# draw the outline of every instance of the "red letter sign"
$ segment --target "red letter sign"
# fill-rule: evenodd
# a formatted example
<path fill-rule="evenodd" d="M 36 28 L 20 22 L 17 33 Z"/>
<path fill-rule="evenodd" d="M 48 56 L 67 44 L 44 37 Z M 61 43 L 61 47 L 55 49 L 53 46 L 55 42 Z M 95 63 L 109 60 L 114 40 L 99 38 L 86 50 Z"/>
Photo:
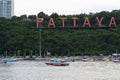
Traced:
<path fill-rule="evenodd" d="M 51 25 L 52 26 L 55 28 L 55 26 L 53 18 L 50 18 L 49 24 L 48 25 L 48 29 Z"/>
<path fill-rule="evenodd" d="M 76 17 L 71 18 L 73 19 L 74 23 L 74 25 L 72 26 L 76 27 L 76 20 L 78 20 L 78 18 Z"/>
<path fill-rule="evenodd" d="M 42 21 L 43 23 L 44 18 L 37 18 L 36 21 L 36 27 L 39 28 L 39 23 L 41 26 Z"/>
<path fill-rule="evenodd" d="M 102 22 L 104 18 L 103 16 L 100 20 L 98 19 L 100 18 L 96 17 L 99 27 L 102 27 Z"/>
<path fill-rule="evenodd" d="M 109 27 L 113 26 L 112 25 L 116 27 L 116 22 L 114 17 L 112 17 L 110 21 Z"/>
<path fill-rule="evenodd" d="M 60 18 L 62 21 L 62 27 L 66 26 L 65 25 L 65 20 L 68 18 Z"/>
<path fill-rule="evenodd" d="M 83 27 L 87 26 L 90 27 L 91 25 L 90 26 L 90 22 L 87 16 L 84 21 Z"/>

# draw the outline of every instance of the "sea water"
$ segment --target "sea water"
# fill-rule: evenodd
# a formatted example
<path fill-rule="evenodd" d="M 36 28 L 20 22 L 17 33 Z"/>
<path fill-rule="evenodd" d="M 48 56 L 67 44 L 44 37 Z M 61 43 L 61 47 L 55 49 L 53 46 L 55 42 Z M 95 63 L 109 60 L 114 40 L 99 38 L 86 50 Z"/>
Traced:
<path fill-rule="evenodd" d="M 120 63 L 106 62 L 78 62 L 69 62 L 69 66 L 49 66 L 44 63 L 46 62 L 40 61 L 20 61 L 16 62 L 4 63 L 0 63 L 0 80 L 120 80 Z"/>

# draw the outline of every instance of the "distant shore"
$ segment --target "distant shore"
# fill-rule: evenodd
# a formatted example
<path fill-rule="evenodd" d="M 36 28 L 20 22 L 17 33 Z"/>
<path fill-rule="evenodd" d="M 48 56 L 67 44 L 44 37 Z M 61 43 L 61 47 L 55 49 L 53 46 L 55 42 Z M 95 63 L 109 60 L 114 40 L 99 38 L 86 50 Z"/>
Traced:
<path fill-rule="evenodd" d="M 45 58 L 41 57 L 36 57 L 32 58 L 28 57 L 27 58 L 19 57 L 7 57 L 7 58 L 19 60 L 29 60 L 42 61 L 48 61 L 52 59 L 62 59 L 68 61 L 74 61 L 72 60 L 77 61 L 82 61 L 87 62 L 100 61 L 112 61 L 112 57 L 110 56 L 74 56 L 68 57 L 64 56 L 66 57 L 43 57 Z M 2 58 L 0 58 L 0 62 L 2 59 L 7 59 L 4 57 Z"/>

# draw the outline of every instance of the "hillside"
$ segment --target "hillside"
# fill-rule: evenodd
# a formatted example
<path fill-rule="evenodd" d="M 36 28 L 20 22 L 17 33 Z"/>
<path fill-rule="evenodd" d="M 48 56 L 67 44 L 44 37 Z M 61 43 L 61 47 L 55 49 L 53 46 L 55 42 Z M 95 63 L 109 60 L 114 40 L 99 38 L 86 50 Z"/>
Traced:
<path fill-rule="evenodd" d="M 111 17 L 115 17 L 116 23 L 117 23 L 117 27 L 116 28 L 112 28 L 98 29 L 100 28 L 92 29 L 88 29 L 90 28 L 84 29 L 52 29 L 42 30 L 41 33 L 41 46 L 42 54 L 43 56 L 46 52 L 47 51 L 51 52 L 51 55 L 55 56 L 58 55 L 63 56 L 68 55 L 66 56 L 75 55 L 97 55 L 101 54 L 108 55 L 113 53 L 117 49 L 119 52 L 120 48 L 120 10 L 114 10 L 111 12 L 104 11 L 99 13 L 95 13 L 75 15 L 59 15 L 56 13 L 54 13 L 49 16 L 41 11 L 38 15 L 38 17 L 43 17 L 45 20 L 42 25 L 44 25 L 44 27 L 47 27 L 50 17 L 54 18 L 55 23 L 57 27 L 60 27 L 61 25 L 61 21 L 58 19 L 61 17 L 66 17 L 68 20 L 65 21 L 66 25 L 66 27 L 70 27 L 73 25 L 73 21 L 71 19 L 72 16 L 78 17 L 78 22 L 77 20 L 78 27 L 82 27 L 84 20 L 84 18 L 87 16 L 89 18 L 90 22 L 92 25 L 91 27 L 98 27 L 98 25 L 96 22 L 96 17 L 100 17 L 98 18 L 104 17 L 103 23 L 105 27 L 108 27 Z M 39 29 L 36 28 L 36 16 L 34 15 L 28 15 L 30 16 L 24 15 L 19 16 L 21 17 L 14 16 L 10 19 L 0 18 L 0 54 L 1 54 L 5 55 L 6 53 L 11 56 L 14 55 L 29 55 L 29 53 L 33 53 L 33 55 L 39 55 L 39 33 Z"/>

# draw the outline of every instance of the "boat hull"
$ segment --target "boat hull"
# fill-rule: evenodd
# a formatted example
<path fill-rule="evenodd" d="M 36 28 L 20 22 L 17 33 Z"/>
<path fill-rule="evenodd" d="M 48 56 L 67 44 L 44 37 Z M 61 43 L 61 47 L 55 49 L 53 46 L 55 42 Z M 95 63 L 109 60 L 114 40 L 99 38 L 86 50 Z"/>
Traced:
<path fill-rule="evenodd" d="M 3 59 L 2 62 L 5 63 L 10 62 L 14 62 L 18 60 L 10 59 Z"/>
<path fill-rule="evenodd" d="M 120 63 L 120 60 L 113 60 L 113 62 L 118 63 Z"/>
<path fill-rule="evenodd" d="M 55 66 L 69 66 L 69 64 L 67 63 L 46 63 L 44 64 Z"/>

